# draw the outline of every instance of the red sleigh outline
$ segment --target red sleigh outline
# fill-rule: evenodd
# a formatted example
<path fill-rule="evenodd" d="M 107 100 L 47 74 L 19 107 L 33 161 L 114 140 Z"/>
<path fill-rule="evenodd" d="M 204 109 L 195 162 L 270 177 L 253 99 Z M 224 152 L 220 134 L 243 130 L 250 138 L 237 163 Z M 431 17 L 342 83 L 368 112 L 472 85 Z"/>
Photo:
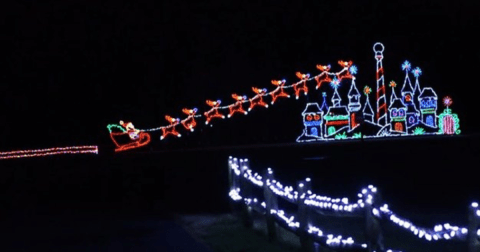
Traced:
<path fill-rule="evenodd" d="M 115 140 L 114 136 L 127 135 L 128 135 L 128 132 L 110 132 L 110 137 L 115 145 L 116 145 L 115 152 L 118 152 L 127 150 L 141 147 L 146 145 L 150 142 L 151 138 L 149 133 L 144 132 L 139 132 L 139 138 L 135 140 L 132 141 L 132 142 L 121 145 Z"/>

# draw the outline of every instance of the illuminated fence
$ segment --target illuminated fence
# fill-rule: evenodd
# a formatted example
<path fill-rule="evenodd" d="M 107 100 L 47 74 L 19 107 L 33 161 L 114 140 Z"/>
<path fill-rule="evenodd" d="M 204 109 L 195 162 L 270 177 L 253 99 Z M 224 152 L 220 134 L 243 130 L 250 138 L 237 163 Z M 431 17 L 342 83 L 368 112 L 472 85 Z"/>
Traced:
<path fill-rule="evenodd" d="M 398 250 L 386 249 L 383 243 L 383 236 L 380 225 L 380 220 L 385 219 L 393 223 L 398 227 L 404 229 L 417 238 L 433 242 L 441 240 L 446 241 L 457 241 L 468 242 L 468 252 L 480 252 L 480 209 L 478 203 L 472 203 L 469 208 L 469 222 L 468 227 L 453 226 L 448 223 L 438 224 L 431 228 L 421 227 L 399 216 L 389 209 L 387 204 L 381 204 L 377 188 L 371 185 L 363 189 L 358 195 L 358 200 L 352 204 L 348 198 L 334 198 L 314 194 L 311 190 L 311 182 L 310 177 L 298 182 L 295 189 L 291 186 L 285 186 L 275 180 L 273 172 L 269 167 L 262 175 L 255 173 L 250 169 L 248 160 L 229 157 L 229 196 L 231 197 L 234 209 L 239 212 L 245 225 L 249 227 L 253 227 L 253 211 L 265 215 L 269 239 L 273 241 L 277 239 L 276 224 L 298 235 L 303 251 L 315 251 L 316 244 L 338 251 L 380 251 L 393 252 Z M 365 242 L 354 241 L 351 237 L 346 237 L 342 235 L 328 233 L 320 227 L 315 225 L 314 219 L 315 215 L 342 217 L 356 217 L 365 219 Z M 278 199 L 288 202 L 296 207 L 296 211 L 291 213 L 279 208 Z M 258 199 L 254 195 L 253 190 L 260 190 L 262 195 Z"/>

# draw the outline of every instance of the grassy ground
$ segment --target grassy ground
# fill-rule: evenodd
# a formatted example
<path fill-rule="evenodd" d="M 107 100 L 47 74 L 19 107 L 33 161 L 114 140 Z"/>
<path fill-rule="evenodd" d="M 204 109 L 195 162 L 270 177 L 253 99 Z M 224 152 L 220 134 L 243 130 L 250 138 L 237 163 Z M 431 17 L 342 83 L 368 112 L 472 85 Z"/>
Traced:
<path fill-rule="evenodd" d="M 280 230 L 279 234 L 282 239 L 277 242 L 270 243 L 267 238 L 265 222 L 260 219 L 256 219 L 253 229 L 246 228 L 236 217 L 231 214 L 223 214 L 219 215 L 197 215 L 179 216 L 179 221 L 184 228 L 195 238 L 205 244 L 215 252 L 283 252 L 298 251 L 300 245 L 297 237 L 285 230 Z"/>
<path fill-rule="evenodd" d="M 239 219 L 231 214 L 221 214 L 217 215 L 184 215 L 178 217 L 180 224 L 196 239 L 203 243 L 214 252 L 282 252 L 299 251 L 300 245 L 298 237 L 291 233 L 279 227 L 279 241 L 271 243 L 268 240 L 266 232 L 266 224 L 261 216 L 256 216 L 253 228 L 251 229 L 244 227 Z M 444 241 L 430 242 L 418 239 L 409 233 L 401 229 L 393 227 L 392 225 L 384 225 L 384 231 L 385 243 L 388 248 L 396 249 L 407 252 L 455 252 L 466 251 L 466 242 Z M 316 220 L 322 222 L 322 229 L 336 235 L 348 233 L 354 240 L 363 241 L 363 219 L 350 218 L 336 219 L 324 217 Z M 419 218 L 428 220 L 434 216 L 425 215 Z M 322 247 L 319 251 L 328 252 L 333 251 Z"/>

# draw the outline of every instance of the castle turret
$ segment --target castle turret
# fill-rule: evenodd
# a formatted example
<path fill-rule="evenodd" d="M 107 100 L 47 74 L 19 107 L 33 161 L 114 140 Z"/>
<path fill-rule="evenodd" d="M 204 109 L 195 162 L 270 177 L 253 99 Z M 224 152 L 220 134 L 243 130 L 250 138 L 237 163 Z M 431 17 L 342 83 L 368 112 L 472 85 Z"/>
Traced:
<path fill-rule="evenodd" d="M 356 86 L 355 81 L 355 77 L 353 77 L 350 89 L 348 93 L 349 102 L 348 107 L 348 109 L 350 113 L 350 130 L 354 129 L 355 128 L 359 125 L 360 121 L 359 120 L 359 112 L 361 108 L 360 99 L 360 94 Z"/>
<path fill-rule="evenodd" d="M 406 123 L 407 129 L 412 127 L 418 124 L 420 115 L 420 113 L 417 109 L 414 102 L 414 91 L 412 87 L 411 82 L 409 78 L 409 71 L 411 66 L 409 62 L 405 61 L 402 65 L 402 69 L 405 70 L 406 74 L 404 84 L 401 91 L 403 104 L 406 105 L 407 109 L 406 115 L 407 119 Z"/>
<path fill-rule="evenodd" d="M 334 94 L 332 98 L 333 107 L 339 107 L 341 102 L 341 98 L 337 90 L 337 88 L 335 88 Z"/>
<path fill-rule="evenodd" d="M 361 107 L 360 100 L 360 94 L 355 84 L 355 78 L 352 78 L 352 83 L 349 91 L 348 94 L 349 101 L 348 108 L 350 112 L 354 112 L 359 111 Z"/>
<path fill-rule="evenodd" d="M 436 94 L 432 88 L 426 87 L 428 88 L 424 88 L 418 98 L 419 103 L 420 105 L 421 117 L 421 121 L 428 126 L 436 128 L 437 126 L 437 113 L 436 115 L 437 108 L 438 98 Z"/>
<path fill-rule="evenodd" d="M 415 78 L 415 83 L 413 87 L 413 92 L 414 102 L 417 108 L 421 107 L 420 106 L 420 104 L 418 98 L 422 91 L 419 84 L 419 77 L 422 73 L 421 69 L 418 67 L 417 67 L 411 71 Z"/>
<path fill-rule="evenodd" d="M 326 92 L 324 92 L 322 93 L 323 99 L 323 100 L 320 110 L 325 114 L 326 114 L 329 108 L 329 107 L 326 101 L 327 98 L 325 97 L 327 96 Z"/>
<path fill-rule="evenodd" d="M 369 100 L 369 95 L 371 91 L 370 87 L 366 86 L 364 89 L 364 93 L 366 97 L 366 99 L 363 111 L 363 115 L 364 121 L 368 121 L 369 122 L 374 123 L 374 113 Z"/>
<path fill-rule="evenodd" d="M 393 132 L 403 133 L 407 133 L 406 124 L 406 111 L 407 107 L 406 106 L 401 100 L 401 99 L 396 98 L 393 102 L 389 107 L 390 119 L 391 117 L 390 124 L 390 131 Z"/>

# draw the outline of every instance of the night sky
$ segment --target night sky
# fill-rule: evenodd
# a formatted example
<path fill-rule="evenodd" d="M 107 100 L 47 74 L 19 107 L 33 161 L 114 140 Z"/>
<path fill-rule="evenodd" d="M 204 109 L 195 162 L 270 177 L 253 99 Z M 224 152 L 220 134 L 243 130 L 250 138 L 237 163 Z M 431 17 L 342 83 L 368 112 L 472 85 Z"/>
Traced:
<path fill-rule="evenodd" d="M 54 3 L 18 2 L 2 9 L 0 96 L 1 150 L 22 149 L 91 144 L 113 149 L 106 126 L 121 120 L 132 121 L 137 128 L 144 129 L 166 125 L 164 115 L 183 118 L 182 108 L 198 107 L 201 112 L 207 110 L 205 99 L 220 100 L 230 105 L 232 92 L 252 97 L 252 86 L 272 90 L 271 79 L 287 79 L 287 85 L 297 80 L 295 71 L 318 74 L 315 64 L 331 64 L 333 72 L 340 71 L 337 60 L 352 60 L 358 68 L 357 87 L 375 86 L 375 61 L 372 47 L 375 42 L 382 42 L 386 48 L 384 54 L 385 81 L 395 80 L 401 86 L 404 76 L 400 66 L 406 59 L 423 70 L 419 85 L 434 87 L 440 99 L 449 94 L 454 102 L 452 109 L 460 116 L 462 133 L 469 134 L 478 132 L 476 113 L 476 91 L 480 53 L 476 36 L 479 27 L 478 2 L 470 1 L 400 1 L 396 4 L 360 1 L 318 1 L 314 5 L 293 1 L 250 1 L 206 1 L 190 4 L 178 2 L 118 3 L 104 4 L 97 2 L 62 1 Z M 185 137 L 160 142 L 158 133 L 153 134 L 151 149 L 229 144 L 293 142 L 302 130 L 301 114 L 306 102 L 321 101 L 321 92 L 333 92 L 326 84 L 320 91 L 314 91 L 296 101 L 292 99 L 280 101 L 270 109 L 259 108 L 247 116 L 239 115 L 229 120 L 218 121 L 213 128 L 201 126 L 193 133 L 182 131 Z M 347 85 L 342 97 L 346 103 Z"/>

